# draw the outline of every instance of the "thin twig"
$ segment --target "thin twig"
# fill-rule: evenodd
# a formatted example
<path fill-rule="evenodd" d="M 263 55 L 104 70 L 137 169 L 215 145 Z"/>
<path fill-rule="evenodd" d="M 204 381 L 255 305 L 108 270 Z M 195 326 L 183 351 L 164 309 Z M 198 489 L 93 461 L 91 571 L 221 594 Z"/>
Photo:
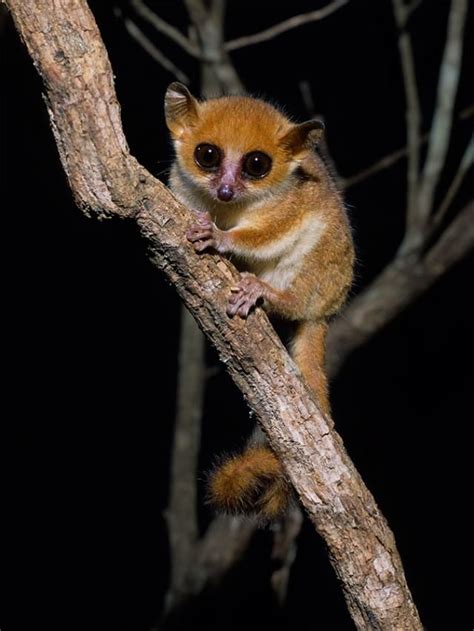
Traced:
<path fill-rule="evenodd" d="M 345 178 L 341 178 L 343 188 L 347 189 L 368 179 L 379 172 L 392 166 L 397 162 L 408 154 L 408 147 L 404 146 L 388 154 L 354 175 Z M 463 121 L 467 120 L 474 115 L 474 106 L 469 106 L 460 111 L 458 115 L 458 120 Z M 429 133 L 424 133 L 418 141 L 421 147 L 429 139 Z"/>
<path fill-rule="evenodd" d="M 153 11 L 141 0 L 130 0 L 131 6 L 133 7 L 137 14 L 150 24 L 160 33 L 165 35 L 178 45 L 190 55 L 194 57 L 199 57 L 200 53 L 199 48 L 179 30 L 167 22 Z"/>
<path fill-rule="evenodd" d="M 425 275 L 434 280 L 443 274 L 448 269 L 460 260 L 470 251 L 474 248 L 474 201 L 470 201 L 456 216 L 450 224 L 443 232 L 438 240 L 432 247 L 426 255 L 424 259 Z"/>
<path fill-rule="evenodd" d="M 398 42 L 400 54 L 406 103 L 407 143 L 408 154 L 407 177 L 408 184 L 407 193 L 407 225 L 411 228 L 416 210 L 418 182 L 420 166 L 419 140 L 420 136 L 421 115 L 411 39 L 405 28 L 408 17 L 406 7 L 403 0 L 393 0 L 393 7 L 397 25 L 400 30 Z"/>
<path fill-rule="evenodd" d="M 431 129 L 427 155 L 418 196 L 416 212 L 418 222 L 422 225 L 426 224 L 432 211 L 435 192 L 448 150 L 453 118 L 453 109 L 459 80 L 461 65 L 464 27 L 467 10 L 467 0 L 452 0 L 448 24 L 447 37 L 439 74 L 436 106 Z"/>
<path fill-rule="evenodd" d="M 226 51 L 231 51 L 270 40 L 279 35 L 285 32 L 298 27 L 302 25 L 321 20 L 327 17 L 348 3 L 350 0 L 335 0 L 322 9 L 294 16 L 258 33 L 237 38 L 226 42 L 225 47 Z"/>
<path fill-rule="evenodd" d="M 344 179 L 343 182 L 344 188 L 347 189 L 366 180 L 377 173 L 390 167 L 408 154 L 409 150 L 407 146 L 405 146 L 385 156 L 366 168 L 352 176 Z M 424 134 L 418 141 L 419 145 L 424 144 L 428 138 L 428 134 Z"/>
<path fill-rule="evenodd" d="M 438 227 L 441 223 L 450 207 L 453 200 L 460 187 L 467 172 L 474 162 L 474 137 L 471 137 L 463 155 L 458 169 L 449 187 L 447 192 L 440 205 L 437 211 L 433 217 L 432 224 L 434 228 Z"/>
<path fill-rule="evenodd" d="M 334 160 L 329 149 L 325 133 L 318 144 L 318 152 L 324 163 L 330 175 L 338 187 L 342 190 L 345 187 L 343 181 L 338 171 Z M 309 117 L 317 117 L 324 123 L 324 116 L 316 111 L 315 103 L 312 92 L 312 88 L 310 82 L 306 80 L 299 81 L 299 87 L 303 103 Z"/>
<path fill-rule="evenodd" d="M 444 231 L 428 253 L 421 258 L 400 250 L 396 256 L 367 288 L 358 295 L 332 324 L 329 330 L 327 356 L 327 368 L 331 378 L 337 373 L 348 356 L 392 320 L 409 304 L 425 291 L 452 265 L 468 253 L 474 244 L 474 202 L 469 202 Z"/>
<path fill-rule="evenodd" d="M 191 83 L 189 77 L 181 70 L 153 44 L 133 21 L 128 18 L 124 18 L 123 22 L 126 29 L 132 38 L 158 63 L 166 70 L 173 74 L 177 79 L 183 83 L 187 84 Z"/>

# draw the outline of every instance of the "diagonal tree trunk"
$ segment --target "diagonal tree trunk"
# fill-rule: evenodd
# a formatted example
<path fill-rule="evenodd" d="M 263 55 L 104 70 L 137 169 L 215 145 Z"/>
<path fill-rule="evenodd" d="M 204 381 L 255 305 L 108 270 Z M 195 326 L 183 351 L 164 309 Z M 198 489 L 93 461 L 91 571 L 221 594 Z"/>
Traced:
<path fill-rule="evenodd" d="M 452 0 L 444 55 L 441 63 L 436 112 L 431 131 L 420 136 L 421 107 L 419 103 L 413 50 L 407 26 L 410 16 L 421 3 L 392 0 L 396 22 L 399 28 L 399 47 L 407 105 L 407 146 L 387 156 L 359 174 L 344 180 L 339 178 L 326 148 L 323 154 L 340 186 L 346 188 L 387 168 L 402 157 L 408 156 L 408 191 L 406 235 L 393 260 L 365 290 L 361 292 L 332 325 L 328 339 L 327 368 L 330 376 L 335 376 L 349 354 L 367 341 L 431 285 L 442 274 L 469 250 L 474 240 L 474 223 L 471 218 L 472 208 L 468 206 L 451 225 L 447 227 L 431 250 L 424 249 L 433 235 L 445 221 L 446 214 L 473 160 L 472 142 L 467 146 L 458 171 L 436 213 L 418 222 L 423 204 L 418 204 L 418 196 L 424 179 L 429 176 L 431 189 L 436 187 L 449 138 L 446 131 L 451 125 L 462 51 L 462 36 L 467 5 L 466 0 Z M 242 91 L 242 84 L 227 52 L 274 38 L 285 31 L 327 18 L 346 4 L 348 0 L 334 0 L 322 9 L 295 16 L 259 33 L 224 42 L 224 24 L 225 0 L 185 0 L 192 26 L 187 37 L 155 13 L 141 0 L 130 0 L 138 14 L 151 24 L 161 36 L 169 38 L 201 63 L 201 93 L 205 96 L 217 96 L 224 92 L 237 93 Z M 188 558 L 188 564 L 178 563 L 182 571 L 173 573 L 180 586 L 180 597 L 194 596 L 208 584 L 214 584 L 232 565 L 248 544 L 255 528 L 241 519 L 218 516 L 194 549 L 189 543 L 190 525 L 183 526 L 181 536 L 172 536 L 172 545 L 177 544 L 176 559 L 184 557 L 179 545 L 194 552 Z M 282 525 L 284 536 L 275 536 L 273 558 L 279 568 L 271 581 L 280 602 L 286 580 L 279 579 L 280 569 L 288 574 L 293 554 L 294 539 L 299 532 L 290 514 Z M 199 448 L 197 428 L 189 427 L 189 435 L 197 438 L 189 443 L 189 451 L 177 450 L 173 453 L 186 463 L 188 478 Z M 420 148 L 426 141 L 438 166 L 435 174 L 431 168 L 420 172 Z M 181 338 L 181 353 L 195 346 L 200 331 L 186 327 Z M 316 114 L 309 84 L 301 82 L 302 95 L 310 115 Z M 170 60 L 164 61 L 160 49 L 150 50 L 151 42 L 146 41 L 141 44 L 165 68 L 170 70 Z M 176 495 L 182 512 L 191 494 Z M 205 371 L 196 366 L 192 374 L 205 386 L 200 376 Z M 460 113 L 459 118 L 472 114 L 472 107 Z M 181 70 L 171 70 L 179 80 Z M 194 504 L 188 512 L 195 512 Z M 183 422 L 191 423 L 190 416 Z M 184 467 L 175 466 L 177 472 Z M 176 591 L 172 582 L 170 589 Z"/>
<path fill-rule="evenodd" d="M 246 321 L 229 319 L 225 313 L 228 293 L 237 276 L 233 265 L 217 256 L 197 256 L 182 237 L 191 219 L 190 212 L 178 203 L 163 186 L 149 174 L 130 156 L 122 130 L 110 65 L 93 18 L 84 0 L 7 0 L 15 23 L 45 84 L 47 105 L 63 165 L 78 205 L 89 214 L 135 219 L 150 245 L 150 256 L 156 267 L 164 271 L 217 350 L 227 369 L 258 418 L 272 446 L 278 454 L 315 528 L 326 542 L 332 564 L 341 582 L 350 613 L 358 629 L 422 629 L 421 624 L 408 588 L 392 533 L 345 451 L 341 440 L 306 389 L 295 366 L 282 346 L 263 312 L 259 310 Z"/>

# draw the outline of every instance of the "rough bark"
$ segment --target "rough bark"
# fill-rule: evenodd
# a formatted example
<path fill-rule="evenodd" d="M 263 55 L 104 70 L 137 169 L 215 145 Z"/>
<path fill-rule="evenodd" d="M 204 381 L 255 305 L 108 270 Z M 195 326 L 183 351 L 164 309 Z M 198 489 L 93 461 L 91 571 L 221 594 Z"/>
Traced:
<path fill-rule="evenodd" d="M 84 0 L 8 0 L 7 4 L 46 87 L 48 106 L 61 159 L 78 204 L 88 213 L 134 217 L 150 245 L 150 256 L 157 267 L 166 273 L 181 297 L 217 350 L 227 369 L 258 418 L 272 446 L 279 456 L 314 526 L 326 542 L 331 561 L 341 583 L 351 615 L 358 629 L 422 629 L 421 624 L 408 588 L 392 533 L 348 456 L 340 438 L 320 411 L 263 312 L 258 310 L 246 320 L 228 318 L 226 311 L 229 288 L 238 276 L 229 262 L 212 255 L 197 256 L 182 236 L 191 219 L 190 212 L 177 202 L 163 185 L 150 176 L 128 153 L 121 126 L 110 66 L 94 20 Z"/>
<path fill-rule="evenodd" d="M 332 325 L 329 338 L 327 367 L 330 376 L 334 377 L 350 353 L 366 342 L 421 294 L 445 271 L 472 247 L 474 224 L 467 224 L 466 217 L 470 207 L 464 208 L 464 219 L 456 223 L 439 239 L 440 248 L 433 247 L 434 258 L 426 255 L 423 245 L 428 243 L 444 221 L 452 201 L 472 163 L 472 142 L 466 149 L 458 171 L 436 213 L 421 230 L 416 221 L 421 206 L 416 202 L 422 178 L 420 172 L 420 150 L 427 141 L 438 146 L 439 133 L 428 132 L 418 137 L 421 117 L 412 45 L 408 27 L 409 18 L 420 4 L 419 0 L 407 4 L 401 0 L 393 0 L 395 19 L 400 30 L 399 43 L 403 80 L 406 96 L 408 145 L 386 156 L 354 176 L 343 179 L 338 174 L 324 141 L 320 146 L 320 152 L 341 188 L 347 188 L 367 179 L 407 156 L 408 196 L 406 233 L 403 244 L 393 260 Z M 232 93 L 241 91 L 236 70 L 227 71 L 233 62 L 224 52 L 265 41 L 296 27 L 327 17 L 346 4 L 345 0 L 332 2 L 322 9 L 294 17 L 256 34 L 221 44 L 224 39 L 224 0 L 204 3 L 200 0 L 187 0 L 187 6 L 191 21 L 195 23 L 188 38 L 153 12 L 140 0 L 131 0 L 137 12 L 162 34 L 169 38 L 203 64 L 201 92 L 204 96 L 217 96 L 224 90 Z M 190 595 L 210 584 L 227 571 L 235 550 L 242 552 L 251 538 L 248 527 L 237 527 L 233 520 L 219 517 L 215 527 L 211 526 L 198 544 L 199 552 L 192 556 L 180 583 L 187 586 Z M 446 142 L 447 136 L 443 130 L 451 126 L 452 106 L 460 71 L 462 30 L 465 16 L 465 0 L 451 2 L 451 16 L 441 70 L 436 109 L 439 113 L 434 129 L 440 128 Z M 293 556 L 291 536 L 275 537 L 272 560 L 288 574 L 290 560 Z M 309 82 L 303 80 L 300 84 L 303 100 L 310 116 L 316 115 Z M 143 43 L 144 48 L 167 70 L 170 63 L 163 63 L 160 51 L 151 51 L 149 44 Z M 277 587 L 277 597 L 281 601 L 284 582 L 279 580 L 277 568 L 272 584 Z M 190 444 L 189 458 L 182 452 L 182 457 L 190 463 L 194 462 L 192 455 L 200 446 Z M 290 514 L 282 530 L 287 533 L 295 533 Z M 459 113 L 459 121 L 473 115 L 473 107 L 468 107 Z M 207 64 L 210 50 L 216 63 Z M 221 82 L 219 69 L 223 70 L 227 81 Z M 182 347 L 187 343 L 187 337 L 182 336 Z M 215 30 L 211 38 L 208 32 L 209 28 Z M 212 556 L 208 563 L 206 551 Z M 207 25 L 204 31 L 198 23 Z M 220 541 L 221 554 L 217 549 Z"/>
<path fill-rule="evenodd" d="M 333 566 L 342 583 L 349 609 L 359 629 L 415 629 L 421 627 L 403 575 L 403 571 L 392 534 L 344 449 L 340 437 L 332 430 L 303 384 L 293 363 L 262 312 L 257 312 L 246 321 L 238 320 L 229 321 L 225 311 L 230 286 L 236 279 L 235 272 L 227 262 L 208 255 L 197 261 L 194 253 L 183 241 L 182 234 L 187 221 L 187 213 L 177 203 L 172 213 L 154 184 L 150 183 L 145 202 L 137 218 L 143 233 L 150 241 L 155 264 L 167 273 L 181 296 L 217 349 L 220 357 L 250 406 L 257 415 L 272 446 L 281 458 L 289 477 L 317 530 L 326 541 Z"/>

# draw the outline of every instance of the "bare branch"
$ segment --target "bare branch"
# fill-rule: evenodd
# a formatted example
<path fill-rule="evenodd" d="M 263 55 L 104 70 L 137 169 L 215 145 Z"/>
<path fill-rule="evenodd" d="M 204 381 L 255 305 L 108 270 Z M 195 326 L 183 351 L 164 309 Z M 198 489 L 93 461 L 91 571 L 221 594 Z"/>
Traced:
<path fill-rule="evenodd" d="M 395 0 L 394 4 L 396 4 L 395 8 L 395 12 L 396 20 L 398 25 L 401 30 L 405 29 L 411 15 L 421 4 L 423 0 L 413 0 L 409 3 L 406 3 L 406 0 Z"/>
<path fill-rule="evenodd" d="M 334 0 L 322 9 L 312 11 L 307 13 L 294 16 L 258 33 L 237 38 L 226 42 L 225 49 L 230 52 L 245 47 L 267 41 L 283 33 L 300 26 L 324 19 L 348 3 L 350 0 Z"/>
<path fill-rule="evenodd" d="M 303 516 L 299 506 L 294 505 L 289 511 L 288 514 L 275 532 L 272 553 L 272 561 L 278 564 L 271 577 L 271 584 L 278 602 L 282 607 L 286 599 L 288 585 L 291 569 L 297 553 L 297 538 L 301 530 L 303 522 Z"/>
<path fill-rule="evenodd" d="M 381 171 L 391 167 L 408 154 L 408 147 L 405 146 L 381 158 L 368 167 L 353 175 L 346 178 L 341 179 L 342 187 L 346 189 L 358 184 L 368 179 Z M 474 115 L 474 107 L 470 106 L 460 111 L 457 118 L 461 121 L 467 120 Z M 429 139 L 429 133 L 425 133 L 420 137 L 418 141 L 421 146 Z"/>
<path fill-rule="evenodd" d="M 423 0 L 412 0 L 411 4 L 406 5 L 405 9 L 406 21 L 410 18 L 412 13 L 420 6 Z"/>
<path fill-rule="evenodd" d="M 226 313 L 229 289 L 239 275 L 229 262 L 214 255 L 198 256 L 182 237 L 192 218 L 192 212 L 179 204 L 166 188 L 129 157 L 126 148 L 121 148 L 131 172 L 127 184 L 134 186 L 129 193 L 139 227 L 149 243 L 153 263 L 166 274 L 217 349 L 229 372 L 258 418 L 312 522 L 327 544 L 331 561 L 342 584 L 348 608 L 358 629 L 407 628 L 421 631 L 422 627 L 407 585 L 391 531 L 354 467 L 330 421 L 323 416 L 262 310 L 258 310 L 245 321 L 229 318 Z M 119 119 L 111 119 L 107 104 L 116 103 L 111 71 L 98 30 L 84 0 L 8 0 L 15 23 L 44 81 L 58 139 L 66 153 L 103 153 L 100 162 L 105 185 L 115 191 L 122 182 L 123 170 L 108 148 L 116 145 L 121 128 Z M 89 137 L 100 130 L 105 144 L 90 144 Z M 91 157 L 87 155 L 77 161 L 78 169 L 90 163 Z M 126 214 L 130 215 L 129 198 L 125 198 Z M 81 188 L 84 180 L 76 179 L 74 185 Z M 80 133 L 71 133 L 71 128 L 80 128 Z M 76 196 L 82 200 L 84 195 L 76 190 Z M 93 102 L 96 106 L 92 112 L 88 108 Z M 76 143 L 69 147 L 69 138 Z"/>
<path fill-rule="evenodd" d="M 427 157 L 424 167 L 416 209 L 417 221 L 423 225 L 428 221 L 432 209 L 436 187 L 443 167 L 448 149 L 453 117 L 453 110 L 459 79 L 462 55 L 463 34 L 467 8 L 467 0 L 452 0 L 448 24 L 447 38 L 439 75 L 436 107 L 431 128 Z"/>
<path fill-rule="evenodd" d="M 183 307 L 181 311 L 180 344 L 178 363 L 177 409 L 171 460 L 170 489 L 170 498 L 167 513 L 168 529 L 170 542 L 171 570 L 170 584 L 164 608 L 168 611 L 179 602 L 186 591 L 186 584 L 189 563 L 193 556 L 198 537 L 197 494 L 196 486 L 201 429 L 201 419 L 204 399 L 205 373 L 205 349 L 204 338 L 191 314 Z"/>
<path fill-rule="evenodd" d="M 319 141 L 317 150 L 332 178 L 338 187 L 342 190 L 345 187 L 343 181 L 337 169 L 329 148 L 325 134 L 324 133 L 320 141 Z M 324 116 L 316 111 L 315 104 L 310 83 L 306 80 L 299 81 L 299 87 L 303 103 L 309 117 L 319 117 L 324 123 Z"/>
<path fill-rule="evenodd" d="M 206 5 L 203 0 L 184 0 L 187 10 L 193 24 L 201 23 L 205 21 L 209 18 L 210 14 L 210 9 Z"/>
<path fill-rule="evenodd" d="M 130 0 L 131 6 L 135 9 L 136 13 L 155 28 L 160 33 L 165 35 L 178 45 L 190 55 L 199 58 L 200 54 L 199 48 L 178 29 L 167 22 L 147 6 L 143 0 Z"/>
<path fill-rule="evenodd" d="M 466 255 L 474 246 L 474 201 L 471 201 L 465 206 L 441 235 L 437 242 L 426 255 L 423 262 L 424 271 L 424 275 L 430 279 L 430 284 Z"/>
<path fill-rule="evenodd" d="M 407 205 L 407 226 L 412 228 L 416 206 L 420 165 L 419 142 L 420 135 L 421 117 L 412 46 L 410 37 L 405 28 L 408 17 L 404 0 L 393 0 L 393 5 L 396 21 L 400 32 L 398 42 L 402 67 L 402 71 L 406 101 L 406 111 L 408 158 L 408 169 L 407 176 L 408 182 Z"/>
<path fill-rule="evenodd" d="M 450 207 L 453 200 L 461 185 L 466 174 L 474 162 L 474 137 L 471 137 L 463 155 L 457 172 L 450 185 L 447 192 L 440 205 L 436 213 L 433 217 L 432 224 L 433 228 L 437 228 L 441 223 Z"/>
<path fill-rule="evenodd" d="M 205 535 L 200 541 L 189 568 L 188 579 L 188 594 L 197 594 L 210 585 L 216 585 L 219 581 L 242 557 L 256 531 L 256 524 L 246 517 L 219 515 L 211 523 Z"/>
<path fill-rule="evenodd" d="M 226 8 L 226 0 L 210 0 L 210 6 L 209 10 L 213 20 L 219 23 L 223 24 Z"/>
<path fill-rule="evenodd" d="M 166 70 L 174 75 L 177 79 L 185 84 L 189 84 L 191 79 L 182 71 L 153 44 L 133 21 L 128 18 L 124 18 L 123 20 L 125 28 L 134 40 L 159 64 Z"/>
<path fill-rule="evenodd" d="M 421 261 L 408 254 L 399 254 L 379 275 L 372 283 L 351 302 L 347 308 L 330 327 L 328 338 L 328 373 L 333 377 L 340 368 L 349 354 L 359 347 L 396 316 L 410 303 L 425 290 L 429 288 L 446 269 L 467 254 L 474 244 L 474 203 L 470 202 L 442 235 L 438 242 Z"/>
<path fill-rule="evenodd" d="M 400 160 L 408 155 L 409 151 L 407 145 L 385 156 L 360 172 L 343 180 L 343 184 L 345 189 L 349 188 L 366 180 L 383 170 L 387 169 Z M 422 144 L 426 142 L 428 138 L 428 134 L 424 134 L 418 141 L 418 144 Z"/>
<path fill-rule="evenodd" d="M 225 94 L 241 94 L 246 91 L 224 47 L 224 24 L 225 0 L 213 0 L 209 7 L 201 0 L 184 0 L 191 20 L 196 30 L 201 54 L 201 90 L 203 97 L 218 96 Z"/>

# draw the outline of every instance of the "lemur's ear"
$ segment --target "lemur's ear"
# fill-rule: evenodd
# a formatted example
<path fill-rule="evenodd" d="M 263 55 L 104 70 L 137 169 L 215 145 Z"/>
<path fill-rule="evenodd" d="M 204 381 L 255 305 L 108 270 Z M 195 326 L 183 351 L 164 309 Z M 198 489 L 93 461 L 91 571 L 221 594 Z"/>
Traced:
<path fill-rule="evenodd" d="M 178 82 L 173 82 L 168 87 L 165 96 L 165 116 L 167 125 L 172 134 L 175 138 L 179 138 L 187 126 L 191 125 L 198 115 L 198 101 L 194 98 L 185 85 Z"/>
<path fill-rule="evenodd" d="M 314 119 L 294 126 L 286 134 L 283 139 L 283 143 L 293 154 L 297 154 L 305 150 L 313 148 L 321 138 L 324 130 L 324 124 L 322 120 Z"/>

